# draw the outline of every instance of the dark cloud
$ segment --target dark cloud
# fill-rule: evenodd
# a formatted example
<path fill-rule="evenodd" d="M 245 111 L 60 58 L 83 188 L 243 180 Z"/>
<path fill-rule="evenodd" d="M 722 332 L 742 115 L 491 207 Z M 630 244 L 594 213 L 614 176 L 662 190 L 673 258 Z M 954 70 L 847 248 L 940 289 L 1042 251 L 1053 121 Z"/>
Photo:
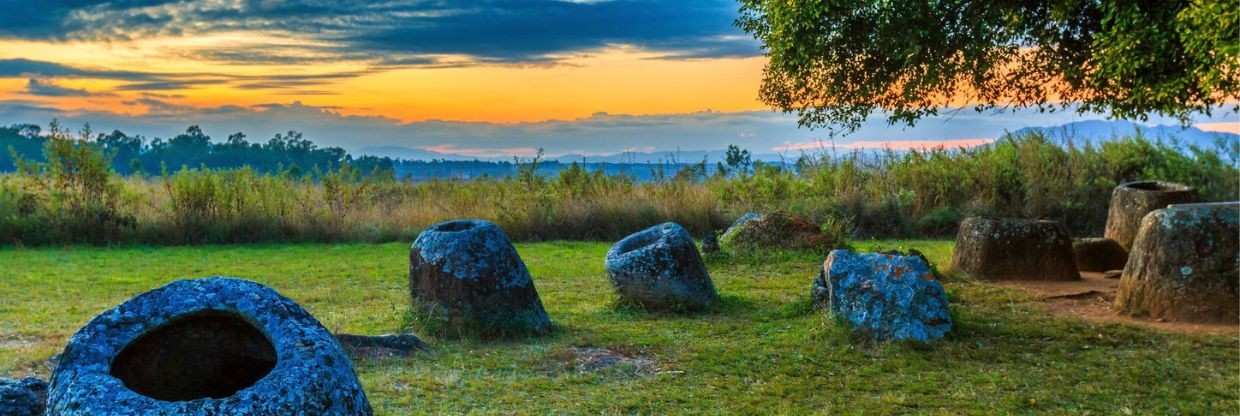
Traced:
<path fill-rule="evenodd" d="M 187 96 L 180 94 L 165 94 L 144 92 L 139 94 L 143 97 L 161 99 L 177 99 L 184 98 Z"/>
<path fill-rule="evenodd" d="M 132 81 L 138 81 L 158 79 L 160 76 L 156 74 L 130 71 L 124 71 L 102 70 L 76 67 L 50 62 L 25 59 L 0 59 L 0 78 L 22 77 L 29 76 L 62 77 L 75 77 L 108 79 Z"/>
<path fill-rule="evenodd" d="M 120 91 L 156 91 L 179 90 L 186 89 L 201 85 L 208 85 L 223 84 L 228 82 L 228 80 L 222 79 L 170 79 L 166 80 L 125 84 L 115 88 Z"/>
<path fill-rule="evenodd" d="M 482 1 L 470 6 L 425 8 L 427 16 L 401 19 L 379 19 L 361 30 L 345 31 L 334 37 L 350 47 L 389 53 L 418 55 L 461 54 L 498 61 L 525 61 L 543 59 L 551 55 L 569 53 L 618 44 L 630 45 L 674 54 L 689 51 L 703 56 L 726 50 L 728 55 L 754 42 L 736 35 L 740 32 L 732 26 L 737 4 L 730 0 L 679 0 L 671 1 L 623 0 L 583 3 L 547 0 L 543 1 Z"/>
<path fill-rule="evenodd" d="M 30 39 L 68 39 L 87 29 L 85 25 L 88 16 L 103 11 L 141 8 L 177 2 L 179 0 L 57 0 L 53 1 L 11 0 L 0 0 L 0 37 L 8 37 Z"/>
<path fill-rule="evenodd" d="M 38 102 L 25 100 L 0 100 L 0 120 L 5 124 L 36 123 L 49 121 L 61 112 L 57 109 Z M 19 122 L 15 120 L 25 120 Z"/>
<path fill-rule="evenodd" d="M 305 64 L 337 60 L 367 61 L 387 65 L 438 65 L 440 56 L 465 55 L 480 63 L 531 63 L 554 61 L 560 56 L 616 45 L 630 45 L 667 54 L 665 59 L 695 59 L 715 57 L 753 56 L 760 53 L 757 43 L 732 26 L 738 10 L 734 0 L 618 0 L 602 1 L 518 0 L 436 1 L 431 0 L 341 1 L 311 0 L 286 1 L 246 0 L 235 2 L 173 1 L 110 1 L 19 2 L 15 14 L 0 18 L 0 36 L 34 39 L 129 39 L 158 34 L 184 34 L 243 30 L 268 31 L 314 42 L 285 42 L 258 48 L 252 46 L 195 51 L 195 56 L 227 62 Z"/>
<path fill-rule="evenodd" d="M 144 97 L 133 100 L 124 101 L 123 104 L 128 105 L 139 105 L 147 107 L 151 115 L 164 115 L 174 113 L 187 113 L 193 111 L 193 107 L 172 103 L 161 99 L 155 98 Z"/>
<path fill-rule="evenodd" d="M 188 89 L 196 86 L 228 84 L 247 89 L 303 89 L 342 79 L 360 76 L 364 71 L 348 71 L 313 74 L 242 75 L 218 73 L 169 73 L 105 70 L 82 68 L 50 62 L 24 59 L 0 59 L 0 78 L 30 77 L 27 89 L 30 94 L 49 96 L 76 96 L 95 95 L 82 90 L 72 90 L 57 86 L 49 79 L 56 78 L 85 78 L 115 80 L 129 82 L 114 88 L 118 91 L 163 91 Z"/>
<path fill-rule="evenodd" d="M 316 96 L 339 95 L 339 93 L 337 92 L 322 90 L 292 90 L 283 90 L 276 93 L 280 95 L 291 96 Z"/>
<path fill-rule="evenodd" d="M 92 96 L 91 93 L 84 89 L 78 89 L 63 87 L 55 84 L 49 81 L 41 81 L 34 78 L 29 78 L 27 85 L 27 93 L 33 95 L 52 97 Z"/>

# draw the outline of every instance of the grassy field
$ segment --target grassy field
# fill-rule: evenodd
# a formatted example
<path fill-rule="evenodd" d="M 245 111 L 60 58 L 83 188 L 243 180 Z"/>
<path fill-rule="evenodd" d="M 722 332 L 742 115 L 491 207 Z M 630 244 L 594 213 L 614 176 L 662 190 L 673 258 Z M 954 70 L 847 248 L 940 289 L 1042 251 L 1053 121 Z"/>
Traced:
<path fill-rule="evenodd" d="M 710 257 L 708 266 L 725 302 L 720 311 L 699 315 L 662 315 L 612 308 L 614 298 L 601 266 L 608 244 L 585 242 L 518 244 L 549 313 L 562 330 L 549 337 L 498 343 L 430 340 L 434 351 L 407 358 L 359 358 L 354 362 L 376 412 L 383 415 L 439 413 L 514 414 L 581 413 L 634 414 L 881 414 L 904 413 L 961 414 L 1240 414 L 1240 345 L 1235 337 L 1177 335 L 1115 324 L 1101 325 L 1049 315 L 1024 293 L 951 277 L 946 284 L 957 320 L 955 332 L 945 341 L 929 347 L 857 345 L 834 321 L 810 310 L 807 292 L 822 256 L 805 253 L 771 253 L 759 258 Z M 0 376 L 47 375 L 46 359 L 57 353 L 77 328 L 96 314 L 136 294 L 183 276 L 232 275 L 260 281 L 301 303 L 333 331 L 376 334 L 398 331 L 408 321 L 406 244 L 306 245 L 148 248 L 0 249 Z M 624 365 L 591 372 L 578 371 L 573 364 L 575 347 L 606 348 L 654 361 L 649 368 Z M 946 265 L 950 257 L 950 241 L 885 241 L 854 244 L 860 248 L 918 248 L 937 264 Z"/>

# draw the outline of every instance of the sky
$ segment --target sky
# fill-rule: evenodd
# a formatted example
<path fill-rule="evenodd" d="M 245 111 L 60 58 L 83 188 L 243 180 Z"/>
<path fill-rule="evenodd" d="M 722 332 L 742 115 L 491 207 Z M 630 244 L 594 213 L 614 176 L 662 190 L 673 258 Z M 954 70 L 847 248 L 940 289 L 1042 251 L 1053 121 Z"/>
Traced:
<path fill-rule="evenodd" d="M 70 126 L 90 123 L 95 130 L 120 130 L 149 137 L 169 137 L 194 124 L 220 139 L 238 130 L 261 142 L 278 131 L 297 130 L 318 143 L 364 153 L 403 148 L 481 156 L 529 155 L 544 147 L 549 154 L 602 154 L 626 151 L 711 150 L 737 144 L 762 152 L 794 152 L 824 145 L 909 147 L 977 144 L 1021 127 L 1055 125 L 1102 116 L 1068 113 L 946 111 L 911 128 L 887 125 L 880 114 L 846 138 L 796 127 L 795 116 L 774 112 L 756 98 L 765 61 L 760 44 L 732 25 L 738 10 L 734 0 L 294 0 L 90 0 L 36 1 L 0 0 L 0 123 L 46 123 L 55 117 Z M 1203 129 L 1240 131 L 1234 113 L 1198 120 Z"/>

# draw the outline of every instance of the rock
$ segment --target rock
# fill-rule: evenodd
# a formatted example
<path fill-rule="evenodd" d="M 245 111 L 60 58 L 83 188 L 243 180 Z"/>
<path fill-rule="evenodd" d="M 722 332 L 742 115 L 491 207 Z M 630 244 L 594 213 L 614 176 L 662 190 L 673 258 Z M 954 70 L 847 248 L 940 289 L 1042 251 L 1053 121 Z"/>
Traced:
<path fill-rule="evenodd" d="M 1126 252 L 1130 251 L 1143 219 L 1148 213 L 1172 204 L 1190 203 L 1197 201 L 1197 192 L 1192 188 L 1181 184 L 1159 181 L 1139 181 L 1121 184 L 1113 190 L 1108 213 L 1104 236 L 1116 241 Z"/>
<path fill-rule="evenodd" d="M 1122 314 L 1185 322 L 1240 322 L 1240 256 L 1237 249 L 1240 238 L 1240 202 L 1216 203 L 1175 205 L 1152 212 L 1143 219 L 1120 283 L 1114 307 Z"/>
<path fill-rule="evenodd" d="M 766 214 L 747 213 L 739 219 L 720 236 L 720 245 L 724 250 L 733 252 L 774 248 L 795 249 L 809 249 L 826 250 L 840 243 L 831 236 L 824 234 L 818 225 L 802 217 L 778 211 Z"/>
<path fill-rule="evenodd" d="M 336 340 L 351 353 L 366 355 L 398 355 L 405 356 L 431 349 L 417 335 L 411 334 L 356 335 L 352 334 L 335 334 Z"/>
<path fill-rule="evenodd" d="M 530 274 L 506 234 L 496 224 L 481 220 L 455 220 L 434 225 L 421 233 L 413 244 L 410 253 L 410 291 L 416 308 L 439 322 L 440 327 L 431 329 L 445 336 L 459 336 L 473 334 L 486 338 L 494 338 L 546 334 L 554 328 L 544 309 Z"/>
<path fill-rule="evenodd" d="M 1079 280 L 1080 276 L 1075 263 L 1071 240 L 1066 229 L 1059 223 L 1054 221 L 1004 218 L 969 217 L 962 221 L 957 235 L 952 266 L 955 270 L 983 280 L 1051 280 L 1058 281 Z"/>
<path fill-rule="evenodd" d="M 703 254 L 712 254 L 720 252 L 719 238 L 718 233 L 712 230 L 702 241 L 702 250 Z"/>
<path fill-rule="evenodd" d="M 44 415 L 48 387 L 46 382 L 35 378 L 18 379 L 0 379 L 0 416 L 40 416 Z"/>
<path fill-rule="evenodd" d="M 1122 276 L 1122 270 L 1110 270 L 1103 273 L 1103 277 L 1107 279 L 1120 279 Z"/>
<path fill-rule="evenodd" d="M 1115 241 L 1107 238 L 1082 238 L 1073 241 L 1073 251 L 1078 271 L 1101 272 L 1123 269 L 1127 260 L 1127 251 Z"/>
<path fill-rule="evenodd" d="M 411 334 L 388 334 L 376 336 L 367 336 L 341 333 L 334 335 L 346 350 L 360 355 L 375 356 L 407 356 L 419 351 L 429 350 L 428 346 L 416 336 Z"/>
<path fill-rule="evenodd" d="M 856 332 L 876 341 L 911 341 L 926 342 L 940 339 L 952 329 L 952 322 L 945 291 L 940 283 L 935 279 L 930 267 L 921 257 L 874 253 L 860 254 L 847 250 L 834 250 L 828 256 L 819 275 L 811 288 L 815 306 L 828 309 Z"/>
<path fill-rule="evenodd" d="M 653 310 L 701 310 L 710 308 L 718 302 L 718 295 L 690 234 L 680 225 L 670 222 L 651 227 L 627 237 L 612 246 L 605 258 L 605 269 L 621 300 Z"/>
<path fill-rule="evenodd" d="M 370 404 L 342 347 L 318 321 L 295 302 L 258 283 L 233 278 L 215 277 L 177 281 L 137 296 L 95 317 L 71 338 L 52 377 L 48 401 L 48 414 L 60 416 L 83 415 L 262 415 L 295 414 L 372 415 Z"/>
<path fill-rule="evenodd" d="M 763 215 L 759 213 L 750 211 L 737 218 L 729 228 L 725 230 L 724 234 L 737 230 L 743 227 L 748 223 L 762 219 Z"/>

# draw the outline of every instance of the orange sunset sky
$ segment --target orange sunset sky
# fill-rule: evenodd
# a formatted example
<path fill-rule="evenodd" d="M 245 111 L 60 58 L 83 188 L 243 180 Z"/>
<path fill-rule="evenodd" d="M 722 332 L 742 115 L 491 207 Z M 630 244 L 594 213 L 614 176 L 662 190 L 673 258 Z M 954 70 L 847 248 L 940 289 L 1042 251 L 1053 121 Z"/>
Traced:
<path fill-rule="evenodd" d="M 1006 131 L 1102 118 L 1098 115 L 1013 113 L 969 115 L 951 111 L 910 128 L 887 125 L 880 116 L 849 137 L 825 137 L 823 132 L 797 128 L 794 116 L 773 112 L 756 98 L 765 61 L 759 44 L 733 25 L 738 6 L 731 0 L 654 0 L 370 1 L 254 0 L 206 1 L 141 0 L 81 2 L 16 2 L 0 16 L 0 123 L 45 123 L 53 119 L 149 136 L 170 136 L 195 123 L 218 138 L 242 130 L 255 139 L 292 128 L 303 131 L 314 141 L 355 151 L 380 148 L 443 150 L 478 156 L 526 155 L 544 147 L 553 154 L 719 148 L 735 143 L 763 152 L 792 152 L 820 148 L 828 141 L 848 148 L 885 146 L 903 148 L 984 143 Z M 1215 131 L 1240 131 L 1233 114 L 1199 120 L 1198 127 Z"/>
<path fill-rule="evenodd" d="M 130 41 L 1 41 L 0 56 L 52 62 L 99 71 L 143 71 L 176 78 L 199 79 L 202 73 L 223 74 L 261 78 L 268 75 L 331 76 L 351 72 L 358 75 L 329 79 L 299 88 L 244 88 L 249 80 L 233 80 L 172 90 L 166 102 L 197 107 L 232 105 L 244 106 L 297 100 L 308 105 L 337 108 L 340 113 L 381 116 L 408 122 L 434 119 L 472 121 L 513 122 L 580 118 L 601 111 L 636 115 L 684 113 L 709 109 L 719 111 L 753 111 L 767 108 L 756 98 L 764 60 L 763 56 L 684 60 L 660 59 L 666 54 L 623 45 L 567 54 L 553 63 L 503 63 L 434 67 L 395 68 L 378 70 L 361 62 L 329 62 L 312 64 L 240 63 L 196 57 L 193 50 L 252 43 L 256 46 L 295 41 L 258 34 L 234 33 L 192 37 L 160 37 Z M 79 77 L 44 81 L 54 86 L 86 93 L 67 96 L 45 97 L 28 95 L 29 78 L 0 79 L 1 99 L 23 98 L 68 110 L 100 110 L 139 115 L 150 109 L 137 101 L 150 91 L 116 89 L 127 84 L 121 80 Z M 470 56 L 444 58 L 469 63 Z"/>

